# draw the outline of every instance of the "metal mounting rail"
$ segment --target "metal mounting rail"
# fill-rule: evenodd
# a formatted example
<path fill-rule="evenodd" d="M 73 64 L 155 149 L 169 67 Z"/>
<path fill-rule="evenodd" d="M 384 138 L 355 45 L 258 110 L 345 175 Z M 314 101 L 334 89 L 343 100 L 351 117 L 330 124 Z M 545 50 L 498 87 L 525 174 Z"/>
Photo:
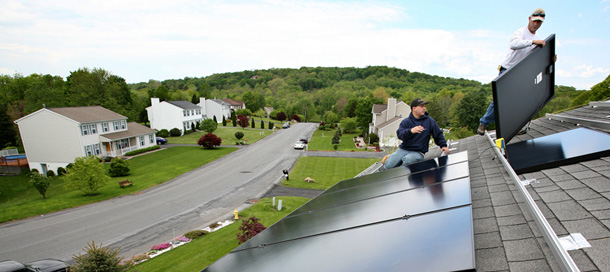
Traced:
<path fill-rule="evenodd" d="M 542 233 L 543 237 L 561 268 L 561 270 L 566 272 L 575 271 L 580 271 L 571 257 L 566 250 L 562 247 L 556 234 L 520 180 L 520 179 L 508 162 L 500 152 L 490 135 L 486 133 L 486 137 L 489 141 L 495 151 L 498 158 L 502 163 L 507 172 L 512 178 L 515 185 L 523 197 L 528 208 Z"/>
<path fill-rule="evenodd" d="M 610 130 L 610 122 L 604 121 L 581 118 L 570 116 L 559 114 L 546 114 L 546 116 L 545 117 L 551 120 L 565 121 L 566 122 L 572 123 L 576 125 L 583 125 L 591 127 L 595 127 Z"/>

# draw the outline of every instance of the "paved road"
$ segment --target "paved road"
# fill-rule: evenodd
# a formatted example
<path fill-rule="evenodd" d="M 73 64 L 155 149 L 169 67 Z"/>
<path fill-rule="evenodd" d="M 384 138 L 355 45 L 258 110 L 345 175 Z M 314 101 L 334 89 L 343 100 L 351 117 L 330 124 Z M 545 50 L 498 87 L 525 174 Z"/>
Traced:
<path fill-rule="evenodd" d="M 144 252 L 154 245 L 171 239 L 191 230 L 201 228 L 219 220 L 229 219 L 235 209 L 241 210 L 248 206 L 247 200 L 260 197 L 282 179 L 282 169 L 290 169 L 304 152 L 292 149 L 292 145 L 303 135 L 311 136 L 315 128 L 315 124 L 300 123 L 275 133 L 256 143 L 240 149 L 223 158 L 182 175 L 171 181 L 143 192 L 16 222 L 11 222 L 0 225 L 0 260 L 11 259 L 28 262 L 44 258 L 55 258 L 67 261 L 71 260 L 71 256 L 80 252 L 87 243 L 93 241 L 114 247 L 122 246 L 121 255 L 130 257 Z"/>

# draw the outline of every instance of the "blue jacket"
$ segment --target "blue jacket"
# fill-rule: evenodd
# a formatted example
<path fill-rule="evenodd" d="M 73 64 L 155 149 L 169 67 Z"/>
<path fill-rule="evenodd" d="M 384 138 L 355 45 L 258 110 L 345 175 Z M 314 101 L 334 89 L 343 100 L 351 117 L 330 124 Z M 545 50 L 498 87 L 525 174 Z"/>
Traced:
<path fill-rule="evenodd" d="M 397 131 L 397 137 L 402 140 L 400 148 L 406 150 L 424 153 L 428 152 L 429 148 L 429 141 L 431 136 L 433 137 L 436 144 L 440 147 L 446 147 L 447 145 L 442 131 L 434 119 L 426 112 L 425 115 L 418 119 L 414 117 L 412 113 L 400 123 L 400 125 Z M 421 125 L 426 129 L 421 133 L 411 133 L 412 128 Z"/>

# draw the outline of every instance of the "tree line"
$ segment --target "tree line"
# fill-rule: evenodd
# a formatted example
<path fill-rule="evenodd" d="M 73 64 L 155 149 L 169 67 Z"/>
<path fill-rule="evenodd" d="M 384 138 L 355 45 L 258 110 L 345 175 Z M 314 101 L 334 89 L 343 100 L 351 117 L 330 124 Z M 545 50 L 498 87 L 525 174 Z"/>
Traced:
<path fill-rule="evenodd" d="M 473 132 L 492 97 L 491 85 L 472 80 L 443 77 L 384 66 L 370 66 L 365 68 L 315 67 L 302 67 L 298 69 L 280 68 L 214 74 L 206 77 L 187 77 L 183 79 L 153 80 L 146 82 L 127 84 L 125 79 L 100 68 L 81 68 L 72 72 L 65 80 L 60 76 L 33 74 L 27 76 L 19 75 L 0 75 L 0 148 L 10 145 L 20 144 L 13 121 L 46 106 L 54 107 L 99 105 L 126 116 L 132 121 L 147 123 L 146 107 L 150 106 L 150 97 L 158 97 L 162 100 L 184 100 L 199 103 L 199 97 L 222 99 L 227 98 L 245 102 L 246 106 L 254 115 L 266 116 L 263 107 L 273 107 L 276 112 L 282 112 L 289 116 L 298 115 L 304 121 L 335 123 L 344 118 L 355 118 L 359 127 L 366 130 L 372 117 L 372 104 L 385 104 L 390 96 L 408 103 L 418 97 L 431 102 L 428 106 L 429 113 L 443 127 L 460 127 Z M 587 92 L 567 86 L 556 86 L 555 98 L 539 113 L 552 112 L 608 97 L 608 78 Z"/>

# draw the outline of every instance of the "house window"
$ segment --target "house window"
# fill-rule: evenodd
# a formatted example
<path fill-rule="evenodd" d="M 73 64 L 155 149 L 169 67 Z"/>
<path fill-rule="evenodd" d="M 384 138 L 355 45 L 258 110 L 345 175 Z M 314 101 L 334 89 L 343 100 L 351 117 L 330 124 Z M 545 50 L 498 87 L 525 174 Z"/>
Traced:
<path fill-rule="evenodd" d="M 152 144 L 154 143 L 154 138 L 152 134 L 150 134 L 149 137 L 149 143 Z"/>
<path fill-rule="evenodd" d="M 93 151 L 96 156 L 100 155 L 101 153 L 100 145 L 98 144 L 94 144 L 93 147 Z"/>
<path fill-rule="evenodd" d="M 107 132 L 109 131 L 109 127 L 107 122 L 103 123 L 102 124 L 102 128 L 103 132 Z"/>
<path fill-rule="evenodd" d="M 121 129 L 126 129 L 126 122 L 127 121 L 123 120 L 121 122 Z"/>
<path fill-rule="evenodd" d="M 186 117 L 187 115 L 186 110 L 183 110 L 183 116 Z"/>
<path fill-rule="evenodd" d="M 143 146 L 145 145 L 144 136 L 141 136 L 139 137 L 140 141 L 140 145 Z"/>
<path fill-rule="evenodd" d="M 85 155 L 87 156 L 91 156 L 93 154 L 92 151 L 91 145 L 88 145 L 84 147 Z"/>
<path fill-rule="evenodd" d="M 120 130 L 119 129 L 120 122 L 118 121 L 113 121 L 114 130 L 116 131 Z"/>
<path fill-rule="evenodd" d="M 96 124 L 89 124 L 87 125 L 81 125 L 81 133 L 84 137 L 84 135 L 96 134 L 97 132 L 97 128 Z"/>
<path fill-rule="evenodd" d="M 117 149 L 121 149 L 127 147 L 129 147 L 129 143 L 128 139 L 123 139 L 116 142 L 116 147 Z"/>

